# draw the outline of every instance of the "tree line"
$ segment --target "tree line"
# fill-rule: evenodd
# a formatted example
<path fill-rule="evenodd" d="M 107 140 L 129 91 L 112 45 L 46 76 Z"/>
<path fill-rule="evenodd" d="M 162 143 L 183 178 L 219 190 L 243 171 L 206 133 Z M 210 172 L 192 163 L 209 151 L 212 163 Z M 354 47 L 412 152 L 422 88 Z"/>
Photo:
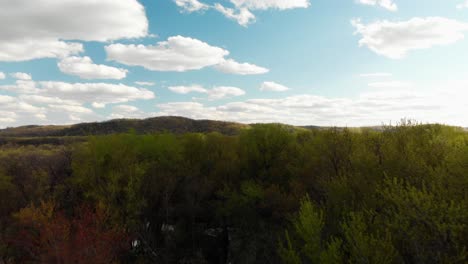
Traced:
<path fill-rule="evenodd" d="M 90 137 L 84 142 L 60 145 L 43 144 L 34 146 L 9 144 L 0 146 L 0 263 L 322 263 L 467 263 L 468 256 L 468 134 L 462 129 L 440 125 L 417 125 L 405 122 L 397 126 L 381 129 L 342 129 L 334 128 L 319 130 L 294 129 L 280 125 L 255 125 L 241 131 L 239 135 L 224 135 L 217 133 L 198 133 L 178 134 L 164 133 L 141 135 L 133 133 Z"/>

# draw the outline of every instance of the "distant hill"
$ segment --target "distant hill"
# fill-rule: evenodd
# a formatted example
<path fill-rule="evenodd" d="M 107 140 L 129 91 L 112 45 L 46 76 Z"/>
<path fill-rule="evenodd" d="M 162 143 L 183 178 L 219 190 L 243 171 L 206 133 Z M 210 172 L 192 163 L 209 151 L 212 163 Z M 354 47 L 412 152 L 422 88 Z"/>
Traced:
<path fill-rule="evenodd" d="M 233 135 L 237 134 L 242 130 L 252 126 L 255 124 L 246 124 L 230 122 L 207 120 L 195 120 L 183 117 L 171 116 L 164 116 L 145 119 L 118 119 L 102 122 L 82 123 L 73 125 L 61 126 L 45 125 L 47 126 L 24 126 L 4 129 L 0 129 L 0 144 L 7 139 L 11 142 L 13 138 L 23 141 L 28 140 L 34 140 L 34 138 L 48 138 L 52 143 L 56 141 L 59 142 L 73 139 L 92 135 L 103 135 L 123 133 L 134 131 L 138 134 L 147 134 L 165 132 L 180 134 L 185 133 L 201 133 L 218 132 L 227 135 Z M 304 126 L 300 127 L 285 125 L 291 129 L 305 129 L 309 130 L 322 129 L 326 129 L 330 127 L 310 126 Z M 375 126 L 373 127 L 366 127 L 375 130 L 383 130 L 382 126 Z M 468 132 L 468 128 L 464 129 Z"/>
<path fill-rule="evenodd" d="M 182 117 L 169 116 L 165 117 L 159 117 L 144 119 L 119 119 L 102 122 L 83 123 L 67 126 L 25 126 L 13 128 L 0 129 L 0 137 L 75 137 L 93 135 L 102 135 L 122 133 L 134 131 L 138 134 L 146 134 L 162 132 L 181 133 L 200 133 L 217 132 L 228 135 L 238 134 L 241 129 L 250 127 L 248 125 L 231 122 L 216 121 L 208 120 L 195 120 Z"/>

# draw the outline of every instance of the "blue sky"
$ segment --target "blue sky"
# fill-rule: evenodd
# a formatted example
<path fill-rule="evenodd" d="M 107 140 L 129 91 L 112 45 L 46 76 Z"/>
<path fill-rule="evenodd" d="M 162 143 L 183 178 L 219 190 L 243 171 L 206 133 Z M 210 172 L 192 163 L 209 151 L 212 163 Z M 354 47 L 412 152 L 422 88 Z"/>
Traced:
<path fill-rule="evenodd" d="M 464 116 L 468 109 L 468 41 L 464 38 L 468 30 L 468 2 L 464 0 L 234 0 L 62 0 L 12 1 L 0 0 L 0 24 L 9 26 L 0 28 L 0 127 L 34 124 L 65 124 L 123 118 L 141 118 L 165 115 L 177 115 L 200 119 L 212 119 L 245 122 L 279 122 L 300 125 L 336 125 L 360 126 L 396 122 L 402 118 L 464 126 L 468 126 L 468 118 Z"/>

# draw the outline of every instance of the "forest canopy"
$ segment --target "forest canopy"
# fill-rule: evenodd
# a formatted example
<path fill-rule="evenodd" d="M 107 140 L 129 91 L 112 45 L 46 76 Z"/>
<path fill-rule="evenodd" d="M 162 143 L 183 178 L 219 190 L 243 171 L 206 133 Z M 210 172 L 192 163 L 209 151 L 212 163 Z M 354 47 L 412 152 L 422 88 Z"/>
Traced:
<path fill-rule="evenodd" d="M 306 129 L 275 125 L 253 125 L 242 129 L 237 133 L 134 133 L 90 136 L 81 140 L 64 140 L 51 145 L 47 140 L 29 144 L 5 143 L 0 146 L 0 263 L 323 263 L 466 263 L 468 259 L 468 135 L 464 129 L 439 125 L 417 125 L 405 122 L 397 126 L 390 126 L 379 129 Z"/>

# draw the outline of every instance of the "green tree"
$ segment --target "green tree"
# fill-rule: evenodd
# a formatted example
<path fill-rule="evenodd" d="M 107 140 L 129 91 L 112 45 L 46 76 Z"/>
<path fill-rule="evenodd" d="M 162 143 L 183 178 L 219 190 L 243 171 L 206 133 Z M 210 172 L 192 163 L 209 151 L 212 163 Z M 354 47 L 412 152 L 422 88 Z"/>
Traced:
<path fill-rule="evenodd" d="M 342 244 L 341 239 L 333 237 L 327 238 L 323 232 L 324 222 L 324 212 L 310 201 L 310 199 L 307 195 L 301 202 L 300 210 L 292 223 L 294 233 L 298 241 L 296 246 L 293 245 L 288 231 L 285 232 L 285 241 L 280 241 L 279 248 L 279 255 L 284 263 L 343 263 L 343 257 L 341 248 Z"/>

